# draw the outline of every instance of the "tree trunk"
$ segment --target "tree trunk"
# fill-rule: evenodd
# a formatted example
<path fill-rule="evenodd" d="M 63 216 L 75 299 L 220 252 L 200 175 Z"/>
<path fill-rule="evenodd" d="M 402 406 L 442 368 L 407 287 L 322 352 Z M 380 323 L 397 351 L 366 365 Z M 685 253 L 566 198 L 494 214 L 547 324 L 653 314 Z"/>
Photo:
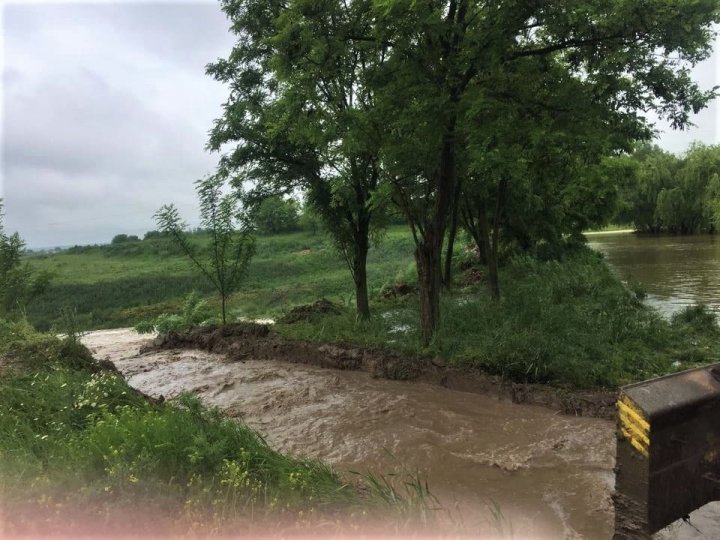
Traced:
<path fill-rule="evenodd" d="M 441 253 L 435 246 L 436 242 L 430 242 L 426 241 L 416 247 L 415 256 L 418 276 L 421 326 L 422 341 L 425 346 L 429 345 L 438 327 L 440 316 L 440 310 L 439 306 L 441 282 Z"/>
<path fill-rule="evenodd" d="M 222 324 L 225 325 L 226 323 L 226 294 L 223 292 L 221 292 L 221 304 L 222 320 Z"/>
<path fill-rule="evenodd" d="M 448 213 L 454 193 L 456 180 L 455 146 L 454 135 L 454 122 L 451 122 L 450 127 L 443 138 L 441 158 L 436 181 L 437 182 L 432 217 L 425 229 L 422 240 L 416 246 L 415 254 L 420 292 L 421 326 L 422 341 L 425 346 L 429 344 L 438 327 L 440 319 L 440 292 L 442 285 L 442 248 L 448 221 Z"/>
<path fill-rule="evenodd" d="M 478 249 L 478 253 L 479 261 L 481 265 L 489 265 L 488 258 L 487 250 L 488 248 L 482 240 L 477 244 Z"/>
<path fill-rule="evenodd" d="M 478 251 L 478 257 L 480 265 L 487 265 L 487 259 L 486 248 L 483 242 L 481 229 L 476 218 L 475 220 L 473 207 L 467 198 L 463 201 L 462 212 L 463 221 L 465 228 L 471 236 Z M 480 202 L 476 202 L 474 207 L 479 208 Z"/>
<path fill-rule="evenodd" d="M 460 186 L 458 182 L 455 188 L 455 193 L 453 199 L 453 203 L 450 227 L 448 235 L 448 241 L 445 259 L 443 277 L 443 285 L 449 290 L 452 285 L 452 265 L 454 245 L 458 227 L 458 220 L 460 197 Z"/>
<path fill-rule="evenodd" d="M 355 244 L 353 263 L 353 278 L 355 285 L 356 303 L 357 315 L 360 320 L 369 320 L 370 316 L 367 276 L 367 258 L 369 247 L 368 228 L 364 226 L 364 234 L 362 234 L 362 225 L 359 237 Z"/>
<path fill-rule="evenodd" d="M 449 231 L 447 249 L 445 255 L 443 278 L 443 283 L 446 289 L 450 290 L 452 286 L 452 281 L 453 277 L 452 272 L 452 265 L 454 245 L 457 229 L 456 223 Z"/>
<path fill-rule="evenodd" d="M 485 254 L 487 260 L 489 281 L 488 282 L 490 292 L 493 300 L 498 300 L 500 296 L 497 257 L 497 226 L 494 232 L 496 236 L 491 240 L 491 232 L 485 202 L 481 202 L 478 206 L 478 222 L 481 241 L 480 251 Z"/>

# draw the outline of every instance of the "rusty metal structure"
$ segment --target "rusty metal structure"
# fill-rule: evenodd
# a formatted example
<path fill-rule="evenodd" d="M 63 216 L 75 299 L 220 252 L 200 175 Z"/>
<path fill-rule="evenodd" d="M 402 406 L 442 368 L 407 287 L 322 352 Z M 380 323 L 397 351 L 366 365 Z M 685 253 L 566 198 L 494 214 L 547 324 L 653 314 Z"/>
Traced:
<path fill-rule="evenodd" d="M 615 540 L 644 539 L 711 501 L 720 500 L 720 364 L 710 367 L 695 369 L 623 387 L 617 402 L 618 416 L 615 502 Z"/>

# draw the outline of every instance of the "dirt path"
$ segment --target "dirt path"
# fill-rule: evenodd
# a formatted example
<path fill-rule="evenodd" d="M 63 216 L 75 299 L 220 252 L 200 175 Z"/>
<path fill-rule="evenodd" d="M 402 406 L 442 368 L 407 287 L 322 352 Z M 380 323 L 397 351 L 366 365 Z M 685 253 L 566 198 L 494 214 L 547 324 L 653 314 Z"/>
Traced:
<path fill-rule="evenodd" d="M 210 353 L 186 350 L 161 351 L 138 355 L 139 348 L 150 341 L 129 329 L 93 332 L 83 339 L 97 358 L 111 360 L 133 386 L 148 394 L 170 398 L 183 391 L 190 391 L 261 432 L 275 449 L 298 456 L 321 458 L 346 475 L 349 471 L 398 472 L 400 463 L 410 472 L 419 471 L 427 480 L 432 491 L 463 525 L 470 536 L 546 539 L 611 539 L 613 516 L 610 495 L 613 485 L 614 425 L 606 420 L 559 415 L 543 407 L 518 405 L 486 396 L 454 391 L 434 385 L 373 379 L 367 373 L 331 370 L 282 362 L 249 360 L 233 363 Z M 703 533 L 685 525 L 663 533 L 662 538 L 695 539 L 720 538 L 720 505 L 703 509 L 692 521 Z"/>

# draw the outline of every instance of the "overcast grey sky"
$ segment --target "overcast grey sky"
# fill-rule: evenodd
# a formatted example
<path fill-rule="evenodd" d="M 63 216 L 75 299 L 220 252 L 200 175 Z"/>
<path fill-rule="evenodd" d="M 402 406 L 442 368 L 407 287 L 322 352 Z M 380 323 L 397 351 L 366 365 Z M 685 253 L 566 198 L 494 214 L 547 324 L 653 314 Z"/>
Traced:
<path fill-rule="evenodd" d="M 117 233 L 140 234 L 154 228 L 152 214 L 165 202 L 175 202 L 189 222 L 196 222 L 193 181 L 212 171 L 217 157 L 204 151 L 208 131 L 228 92 L 204 73 L 204 65 L 229 52 L 235 39 L 227 31 L 228 23 L 216 2 L 121 2 L 46 3 L 5 1 L 2 6 L 3 31 L 2 98 L 2 195 L 5 199 L 7 229 L 20 232 L 30 247 L 107 242 Z M 659 140 L 662 147 L 682 153 L 693 140 L 719 143 L 717 104 L 694 118 L 698 127 L 686 132 L 665 131 Z M 720 55 L 716 55 L 697 70 L 697 76 L 705 88 L 718 84 Z"/>

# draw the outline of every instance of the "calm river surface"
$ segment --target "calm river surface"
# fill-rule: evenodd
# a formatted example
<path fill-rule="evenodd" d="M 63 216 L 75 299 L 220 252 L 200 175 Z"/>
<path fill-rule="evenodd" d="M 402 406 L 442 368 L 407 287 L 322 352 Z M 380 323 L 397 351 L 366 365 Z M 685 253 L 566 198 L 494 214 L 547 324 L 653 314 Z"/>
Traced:
<path fill-rule="evenodd" d="M 625 282 L 641 284 L 648 294 L 647 303 L 659 309 L 663 314 L 670 315 L 686 306 L 699 302 L 706 303 L 716 311 L 720 311 L 720 237 L 708 235 L 688 236 L 645 236 L 628 233 L 603 233 L 588 235 L 589 246 L 605 254 L 607 260 Z"/>

